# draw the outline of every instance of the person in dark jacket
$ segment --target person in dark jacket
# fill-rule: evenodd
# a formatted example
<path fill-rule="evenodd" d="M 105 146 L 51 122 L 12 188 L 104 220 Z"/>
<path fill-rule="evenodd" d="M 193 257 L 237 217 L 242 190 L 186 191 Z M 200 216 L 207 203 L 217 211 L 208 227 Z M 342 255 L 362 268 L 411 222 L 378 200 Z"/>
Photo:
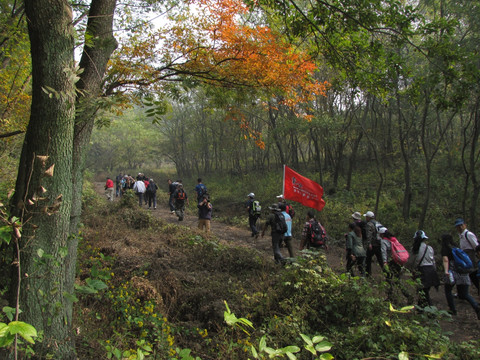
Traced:
<path fill-rule="evenodd" d="M 199 202 L 197 206 L 199 210 L 198 211 L 199 218 L 198 227 L 201 230 L 205 229 L 205 232 L 208 233 L 210 232 L 210 226 L 212 215 L 213 208 L 211 203 L 210 202 L 208 195 L 203 195 L 203 196 L 200 202 Z"/>

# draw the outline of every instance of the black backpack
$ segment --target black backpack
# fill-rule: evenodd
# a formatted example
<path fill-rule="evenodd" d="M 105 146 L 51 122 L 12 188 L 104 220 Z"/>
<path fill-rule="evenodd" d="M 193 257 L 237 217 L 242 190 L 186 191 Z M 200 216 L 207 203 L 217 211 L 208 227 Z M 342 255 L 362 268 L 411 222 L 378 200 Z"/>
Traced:
<path fill-rule="evenodd" d="M 155 194 L 156 192 L 156 184 L 152 182 L 150 182 L 146 190 L 148 193 Z"/>
<path fill-rule="evenodd" d="M 280 212 L 275 212 L 274 214 L 275 218 L 274 225 L 274 232 L 281 234 L 285 234 L 288 230 L 288 229 L 284 215 Z"/>
<path fill-rule="evenodd" d="M 327 238 L 325 230 L 323 226 L 316 220 L 314 220 L 310 225 L 309 231 L 309 235 L 310 245 L 314 247 L 321 247 L 326 245 Z"/>

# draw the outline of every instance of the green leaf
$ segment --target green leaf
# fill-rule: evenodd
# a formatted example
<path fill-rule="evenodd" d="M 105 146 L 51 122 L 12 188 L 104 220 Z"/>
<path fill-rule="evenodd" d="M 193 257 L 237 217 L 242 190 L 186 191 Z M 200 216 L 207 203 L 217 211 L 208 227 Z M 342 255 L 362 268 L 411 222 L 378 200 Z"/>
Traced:
<path fill-rule="evenodd" d="M 402 352 L 398 354 L 398 359 L 401 360 L 408 360 L 409 358 L 408 353 L 406 352 Z"/>
<path fill-rule="evenodd" d="M 42 258 L 44 254 L 44 250 L 40 248 L 37 250 L 37 254 L 39 258 Z"/>
<path fill-rule="evenodd" d="M 322 354 L 319 358 L 319 360 L 331 360 L 335 358 L 329 353 L 326 353 Z"/>
<path fill-rule="evenodd" d="M 12 230 L 10 226 L 4 226 L 0 227 L 0 244 L 3 240 L 7 245 L 11 243 L 10 242 L 12 237 Z"/>
<path fill-rule="evenodd" d="M 313 341 L 307 336 L 303 334 L 300 334 L 300 335 L 305 342 L 309 345 L 313 347 Z"/>
<path fill-rule="evenodd" d="M 8 324 L 9 330 L 9 331 L 12 335 L 17 334 L 19 335 L 27 341 L 32 344 L 34 344 L 34 342 L 32 338 L 38 336 L 37 333 L 36 329 L 31 325 L 24 322 L 18 321 L 13 321 Z"/>
<path fill-rule="evenodd" d="M 95 280 L 93 280 L 89 278 L 87 278 L 86 281 L 87 285 L 96 290 L 102 290 L 109 287 L 102 281 L 97 279 Z"/>
<path fill-rule="evenodd" d="M 323 341 L 319 343 L 315 346 L 315 349 L 319 352 L 324 352 L 329 351 L 332 347 L 333 346 L 330 342 L 326 341 Z"/>

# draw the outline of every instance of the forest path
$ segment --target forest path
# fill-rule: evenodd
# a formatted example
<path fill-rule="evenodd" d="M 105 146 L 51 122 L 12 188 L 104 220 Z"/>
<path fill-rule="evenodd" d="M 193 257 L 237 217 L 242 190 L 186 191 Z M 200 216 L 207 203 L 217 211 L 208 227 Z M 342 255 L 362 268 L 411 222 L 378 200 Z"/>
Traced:
<path fill-rule="evenodd" d="M 240 227 L 226 224 L 213 218 L 211 222 L 211 234 L 217 238 L 220 243 L 229 246 L 242 246 L 252 248 L 258 250 L 264 257 L 264 259 L 273 261 L 273 253 L 269 228 L 264 237 L 259 236 L 257 239 L 251 237 L 251 233 L 248 227 Z M 464 300 L 455 299 L 458 315 L 449 319 L 441 320 L 440 324 L 444 332 L 448 332 L 449 338 L 457 342 L 480 339 L 480 322 L 477 318 L 475 313 L 469 304 Z M 171 213 L 166 203 L 159 202 L 156 210 L 149 210 L 152 215 L 169 223 L 187 227 L 200 232 L 197 228 L 198 224 L 198 219 L 197 212 L 187 211 L 183 221 L 179 222 L 176 215 Z M 345 249 L 332 245 L 326 253 L 327 261 L 330 267 L 338 274 L 345 272 Z M 431 289 L 430 294 L 433 305 L 439 309 L 444 310 L 448 310 L 442 284 L 438 290 Z M 372 271 L 375 281 L 380 281 L 384 278 L 375 262 L 372 266 Z M 299 252 L 299 247 L 300 239 L 293 239 L 292 245 L 295 257 Z M 104 183 L 100 182 L 95 182 L 95 189 L 99 194 L 104 195 Z M 476 301 L 480 303 L 480 296 L 476 293 L 476 289 L 472 285 L 470 292 Z M 288 257 L 287 249 L 283 247 L 281 251 L 284 257 Z M 259 220 L 259 230 L 263 225 L 263 221 Z M 293 221 L 300 221 L 300 219 L 296 219 Z M 116 197 L 114 201 L 119 201 Z"/>

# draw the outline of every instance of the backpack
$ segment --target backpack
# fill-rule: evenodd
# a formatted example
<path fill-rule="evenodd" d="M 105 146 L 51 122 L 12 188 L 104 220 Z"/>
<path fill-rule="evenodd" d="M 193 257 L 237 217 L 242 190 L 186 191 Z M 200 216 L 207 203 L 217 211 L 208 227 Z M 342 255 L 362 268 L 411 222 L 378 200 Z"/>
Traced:
<path fill-rule="evenodd" d="M 151 182 L 150 182 L 146 190 L 148 193 L 155 194 L 156 192 L 156 188 L 155 183 Z"/>
<path fill-rule="evenodd" d="M 316 220 L 314 220 L 310 225 L 308 233 L 309 235 L 310 244 L 314 247 L 318 247 L 325 246 L 326 244 L 327 238 L 325 228 Z"/>
<path fill-rule="evenodd" d="M 186 198 L 186 194 L 184 190 L 182 189 L 181 189 L 177 191 L 176 198 L 178 200 L 185 200 Z"/>
<path fill-rule="evenodd" d="M 207 189 L 205 185 L 203 184 L 199 184 L 200 186 L 197 193 L 199 199 L 203 197 L 203 196 L 207 194 Z"/>
<path fill-rule="evenodd" d="M 261 213 L 261 209 L 262 209 L 260 204 L 258 200 L 254 200 L 256 201 L 253 201 L 251 207 L 251 211 L 252 215 L 260 215 Z"/>
<path fill-rule="evenodd" d="M 289 214 L 292 219 L 293 219 L 294 215 L 295 215 L 295 211 L 291 205 L 286 205 L 286 210 L 285 210 L 287 214 Z"/>
<path fill-rule="evenodd" d="M 387 239 L 390 241 L 391 245 L 391 250 L 392 260 L 399 265 L 403 265 L 407 262 L 409 258 L 409 254 L 408 252 L 400 242 L 395 238 L 390 238 L 392 239 Z"/>
<path fill-rule="evenodd" d="M 455 269 L 458 273 L 465 274 L 470 273 L 473 269 L 473 264 L 470 258 L 467 253 L 463 250 L 459 248 L 452 248 L 452 252 L 455 268 Z"/>
<path fill-rule="evenodd" d="M 284 215 L 280 212 L 279 213 L 278 211 L 274 213 L 275 218 L 274 225 L 274 232 L 281 234 L 285 234 L 288 230 L 288 229 Z"/>

